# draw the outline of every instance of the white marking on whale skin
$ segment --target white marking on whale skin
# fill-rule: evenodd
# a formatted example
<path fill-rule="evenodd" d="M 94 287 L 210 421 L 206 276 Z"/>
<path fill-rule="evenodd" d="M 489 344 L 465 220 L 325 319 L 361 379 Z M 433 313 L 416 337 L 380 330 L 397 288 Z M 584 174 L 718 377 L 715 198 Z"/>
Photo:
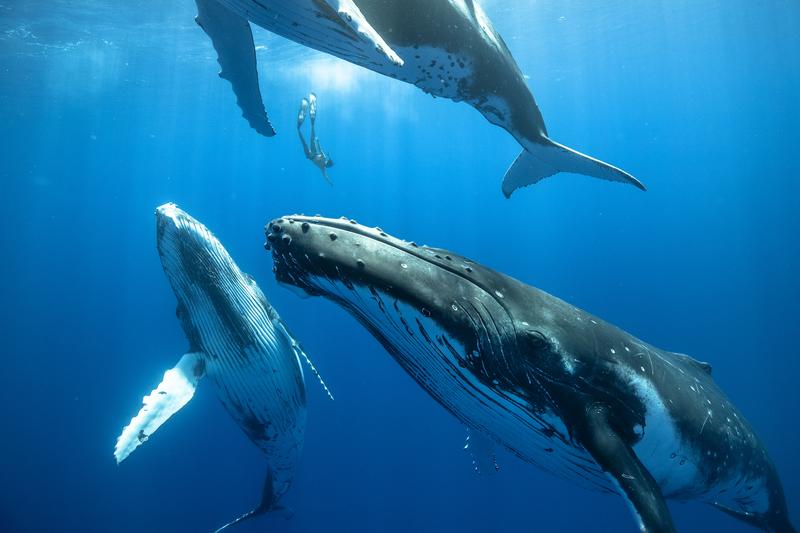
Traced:
<path fill-rule="evenodd" d="M 561 419 L 549 412 L 535 414 L 523 398 L 509 391 L 500 391 L 479 381 L 474 374 L 462 366 L 467 356 L 465 347 L 452 337 L 431 318 L 399 300 L 395 303 L 395 298 L 376 288 L 381 302 L 366 288 L 355 284 L 353 291 L 340 281 L 318 276 L 308 276 L 305 280 L 320 289 L 351 304 L 351 309 L 364 320 L 378 327 L 381 333 L 403 356 L 403 361 L 398 361 L 428 392 L 449 411 L 467 425 L 487 434 L 522 459 L 558 476 L 594 490 L 614 491 L 605 474 L 584 449 L 569 439 L 569 432 Z M 457 360 L 445 346 L 439 344 L 438 339 L 445 339 L 459 355 Z M 428 344 L 418 327 L 418 320 L 432 341 Z M 550 437 L 546 436 L 547 431 L 555 431 L 558 435 Z M 406 331 L 406 324 L 412 333 Z"/>
<path fill-rule="evenodd" d="M 660 486 L 665 497 L 683 500 L 695 498 L 714 503 L 720 503 L 732 509 L 750 512 L 763 513 L 767 511 L 769 504 L 765 479 L 744 478 L 735 472 L 731 472 L 712 486 L 707 486 L 699 467 L 700 463 L 716 462 L 717 474 L 723 474 L 728 465 L 726 458 L 718 458 L 716 452 L 706 451 L 707 457 L 703 457 L 700 452 L 686 445 L 675 425 L 668 410 L 650 381 L 633 371 L 623 369 L 622 375 L 632 386 L 646 407 L 645 422 L 641 440 L 633 446 L 634 452 Z M 716 414 L 709 407 L 699 429 L 701 433 Z M 692 386 L 693 391 L 699 395 L 698 387 Z M 702 403 L 711 405 L 707 399 Z M 738 427 L 734 428 L 733 432 L 739 432 Z"/>
<path fill-rule="evenodd" d="M 628 370 L 620 370 L 621 377 L 629 382 L 639 398 L 643 401 L 646 411 L 642 438 L 633 447 L 635 453 L 661 488 L 666 498 L 679 494 L 683 496 L 696 490 L 700 477 L 697 465 L 699 460 L 694 451 L 685 447 L 669 412 L 657 392 L 649 381 L 640 375 Z"/>
<path fill-rule="evenodd" d="M 466 56 L 444 50 L 440 48 L 427 46 L 415 47 L 397 47 L 398 53 L 406 60 L 403 67 L 389 66 L 379 71 L 380 73 L 414 85 L 425 92 L 436 96 L 450 99 L 457 102 L 465 99 L 462 90 L 472 77 L 474 69 L 472 60 Z"/>

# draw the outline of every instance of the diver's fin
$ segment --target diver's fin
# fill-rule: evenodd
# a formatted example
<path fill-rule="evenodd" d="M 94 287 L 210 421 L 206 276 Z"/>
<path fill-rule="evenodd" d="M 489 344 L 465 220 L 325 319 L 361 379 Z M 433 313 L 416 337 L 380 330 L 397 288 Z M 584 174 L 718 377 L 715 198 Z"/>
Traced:
<path fill-rule="evenodd" d="M 537 142 L 525 142 L 525 148 L 507 171 L 503 181 L 502 189 L 505 196 L 509 197 L 516 189 L 534 184 L 546 177 L 562 172 L 581 174 L 606 180 L 631 184 L 642 190 L 646 190 L 643 184 L 633 176 L 618 168 L 557 143 L 545 137 Z"/>
<path fill-rule="evenodd" d="M 263 104 L 259 86 L 255 50 L 251 29 L 247 20 L 234 13 L 216 0 L 196 0 L 198 14 L 195 20 L 211 39 L 218 56 L 218 61 L 221 68 L 219 75 L 231 83 L 243 116 L 258 133 L 270 137 L 275 135 L 275 131 L 270 122 Z"/>
<path fill-rule="evenodd" d="M 494 443 L 490 438 L 480 431 L 466 427 L 466 439 L 464 449 L 469 453 L 474 471 L 479 475 L 490 475 L 496 473 L 499 469 L 494 448 Z"/>
<path fill-rule="evenodd" d="M 674 533 L 675 529 L 671 516 L 662 493 L 657 483 L 629 446 L 612 427 L 609 423 L 607 409 L 601 405 L 592 405 L 585 409 L 584 418 L 579 425 L 577 433 L 580 442 L 605 472 L 615 481 L 621 492 L 628 500 L 634 511 L 642 532 Z"/>
<path fill-rule="evenodd" d="M 287 339 L 290 343 L 295 354 L 298 360 L 304 360 L 308 365 L 312 372 L 316 377 L 330 399 L 334 400 L 332 393 L 326 384 L 322 377 L 309 357 L 305 352 L 302 346 L 289 331 L 282 319 L 275 314 L 272 318 L 273 323 L 279 330 L 283 332 Z"/>
<path fill-rule="evenodd" d="M 275 496 L 273 484 L 273 478 L 272 469 L 268 467 L 260 502 L 258 506 L 224 525 L 214 532 L 219 533 L 228 528 L 251 518 L 257 517 L 270 511 L 282 510 L 286 512 L 283 516 L 287 517 L 287 513 L 291 512 L 289 509 L 279 505 L 275 501 Z M 288 515 L 288 519 L 292 516 Z"/>
<path fill-rule="evenodd" d="M 165 422 L 175 413 L 188 403 L 193 396 L 198 382 L 205 372 L 205 365 L 201 353 L 188 353 L 183 356 L 175 367 L 165 372 L 164 376 L 160 384 L 147 396 L 143 397 L 143 405 L 139 412 L 123 430 L 117 441 L 114 454 L 118 464 L 144 442 Z"/>
<path fill-rule="evenodd" d="M 383 56 L 396 66 L 403 66 L 404 62 L 399 56 L 384 40 L 366 19 L 356 4 L 353 0 L 322 0 L 327 4 L 336 12 L 343 22 L 345 22 L 356 34 L 362 41 L 367 42 L 374 46 L 377 52 Z"/>

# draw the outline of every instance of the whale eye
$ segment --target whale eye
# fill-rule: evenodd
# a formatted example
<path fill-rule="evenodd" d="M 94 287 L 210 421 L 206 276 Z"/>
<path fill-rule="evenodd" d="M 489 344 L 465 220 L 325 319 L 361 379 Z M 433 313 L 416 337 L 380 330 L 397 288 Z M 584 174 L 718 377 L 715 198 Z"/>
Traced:
<path fill-rule="evenodd" d="M 534 330 L 527 330 L 522 334 L 527 348 L 537 351 L 545 350 L 549 348 L 549 343 L 545 336 L 541 332 Z"/>

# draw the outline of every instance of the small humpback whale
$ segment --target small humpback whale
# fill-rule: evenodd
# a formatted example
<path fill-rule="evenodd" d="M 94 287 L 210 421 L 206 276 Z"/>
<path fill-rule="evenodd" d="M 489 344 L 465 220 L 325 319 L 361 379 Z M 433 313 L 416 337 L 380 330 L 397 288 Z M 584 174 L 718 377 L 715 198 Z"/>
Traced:
<path fill-rule="evenodd" d="M 627 499 L 643 532 L 672 532 L 675 528 L 665 500 L 700 500 L 767 531 L 793 532 L 783 491 L 775 466 L 749 423 L 714 382 L 709 365 L 682 354 L 659 349 L 594 316 L 544 292 L 449 251 L 409 243 L 348 220 L 293 216 L 272 221 L 268 226 L 267 247 L 271 249 L 276 280 L 313 296 L 324 296 L 345 308 L 380 341 L 408 374 L 439 403 L 470 428 L 489 437 L 524 460 L 589 487 L 618 494 Z"/>
<path fill-rule="evenodd" d="M 268 466 L 261 502 L 257 507 L 222 527 L 219 531 L 244 520 L 282 507 L 280 501 L 290 487 L 303 446 L 306 421 L 306 393 L 301 359 L 306 361 L 316 375 L 316 370 L 253 279 L 241 271 L 219 241 L 206 227 L 173 204 L 165 204 L 157 209 L 157 245 L 163 269 L 178 300 L 177 315 L 189 342 L 189 349 L 175 367 L 165 372 L 162 382 L 144 399 L 141 409 L 123 430 L 117 441 L 114 453 L 117 463 L 121 462 L 192 398 L 199 381 L 206 375 L 210 377 L 224 406 L 250 439 L 267 456 Z"/>
<path fill-rule="evenodd" d="M 521 71 L 506 45 L 476 0 L 197 0 L 197 22 L 211 38 L 221 67 L 220 76 L 230 81 L 243 115 L 257 132 L 267 136 L 275 134 L 264 107 L 259 88 L 256 60 L 250 22 L 293 41 L 379 73 L 414 85 L 433 96 L 468 102 L 490 122 L 507 130 L 524 148 L 503 177 L 502 191 L 507 198 L 518 188 L 530 185 L 562 171 L 631 184 L 643 190 L 643 184 L 625 171 L 550 140 L 540 111 Z"/>

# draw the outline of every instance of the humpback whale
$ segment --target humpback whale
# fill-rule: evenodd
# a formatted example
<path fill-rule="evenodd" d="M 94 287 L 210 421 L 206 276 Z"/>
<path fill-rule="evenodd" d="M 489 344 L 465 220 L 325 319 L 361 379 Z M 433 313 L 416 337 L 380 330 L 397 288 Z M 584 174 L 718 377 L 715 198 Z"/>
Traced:
<path fill-rule="evenodd" d="M 281 509 L 281 499 L 290 487 L 303 446 L 306 421 L 306 393 L 301 360 L 305 360 L 316 375 L 316 370 L 253 279 L 241 271 L 219 241 L 206 227 L 173 204 L 165 204 L 157 209 L 157 246 L 163 268 L 178 301 L 177 315 L 189 342 L 189 349 L 174 368 L 166 371 L 160 384 L 144 399 L 140 410 L 123 430 L 117 441 L 114 454 L 118 464 L 149 438 L 168 419 L 190 401 L 200 380 L 205 376 L 209 376 L 223 405 L 253 443 L 266 454 L 268 465 L 261 501 L 258 506 L 218 530 L 266 512 Z"/>
<path fill-rule="evenodd" d="M 494 440 L 522 459 L 588 487 L 619 494 L 629 502 L 642 532 L 672 532 L 675 528 L 665 500 L 700 500 L 766 531 L 793 532 L 778 472 L 751 426 L 713 380 L 710 365 L 685 355 L 657 348 L 604 321 L 553 296 L 447 250 L 425 247 L 389 236 L 382 229 L 365 227 L 352 220 L 292 216 L 275 219 L 267 225 L 267 248 L 271 250 L 276 280 L 314 296 L 322 296 L 342 306 L 373 334 L 408 374 L 446 409 L 473 430 Z"/>
<path fill-rule="evenodd" d="M 387 76 L 413 84 L 430 95 L 466 102 L 476 109 L 490 122 L 507 130 L 522 145 L 522 151 L 507 171 L 501 189 L 507 198 L 518 188 L 530 185 L 562 171 L 631 184 L 643 190 L 643 184 L 627 172 L 550 140 L 540 111 L 521 71 L 506 45 L 476 0 L 196 0 L 198 11 L 197 22 L 212 40 L 221 67 L 220 76 L 230 81 L 243 115 L 255 130 L 266 137 L 276 134 L 268 118 L 259 90 L 256 60 L 250 22 L 302 45 L 324 52 Z"/>

